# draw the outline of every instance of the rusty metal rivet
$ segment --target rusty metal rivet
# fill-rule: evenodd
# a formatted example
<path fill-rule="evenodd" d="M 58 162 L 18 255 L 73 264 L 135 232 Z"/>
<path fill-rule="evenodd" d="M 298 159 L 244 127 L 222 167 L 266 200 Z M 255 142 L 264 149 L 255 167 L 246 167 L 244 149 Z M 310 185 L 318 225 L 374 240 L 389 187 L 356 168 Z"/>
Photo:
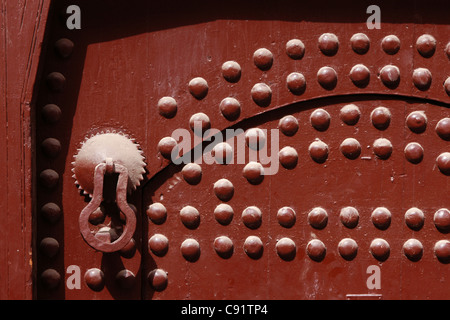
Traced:
<path fill-rule="evenodd" d="M 214 157 L 216 163 L 219 164 L 226 165 L 232 163 L 233 157 L 233 149 L 229 143 L 225 142 L 221 142 L 214 146 L 214 147 L 211 151 L 211 156 Z"/>
<path fill-rule="evenodd" d="M 361 153 L 361 146 L 359 142 L 356 139 L 352 138 L 347 138 L 342 142 L 340 146 L 340 150 L 343 155 L 349 159 L 353 160 L 359 157 Z"/>
<path fill-rule="evenodd" d="M 221 200 L 226 202 L 227 201 L 231 200 L 234 194 L 234 187 L 232 183 L 227 179 L 220 179 L 214 183 L 213 189 L 216 196 Z"/>
<path fill-rule="evenodd" d="M 389 243 L 385 240 L 380 238 L 376 238 L 371 242 L 370 247 L 370 251 L 374 258 L 380 261 L 386 261 L 390 254 L 390 248 Z"/>
<path fill-rule="evenodd" d="M 280 119 L 278 126 L 280 130 L 284 135 L 289 136 L 293 136 L 298 130 L 299 126 L 298 121 L 295 117 L 291 115 L 287 115 Z"/>
<path fill-rule="evenodd" d="M 260 209 L 255 206 L 251 206 L 244 209 L 241 216 L 243 222 L 245 226 L 251 229 L 256 229 L 260 227 L 262 223 L 262 213 Z"/>
<path fill-rule="evenodd" d="M 397 53 L 399 51 L 400 47 L 400 40 L 397 36 L 393 35 L 389 35 L 385 37 L 384 37 L 381 44 L 382 45 L 382 49 L 388 54 L 392 55 Z"/>
<path fill-rule="evenodd" d="M 66 81 L 66 79 L 63 74 L 62 74 L 58 72 L 52 72 L 46 77 L 47 84 L 50 90 L 54 92 L 61 92 L 64 88 Z"/>
<path fill-rule="evenodd" d="M 258 259 L 262 257 L 264 249 L 264 246 L 262 241 L 259 237 L 255 236 L 251 236 L 247 237 L 244 243 L 244 250 L 245 252 L 250 258 L 254 259 Z"/>
<path fill-rule="evenodd" d="M 161 234 L 154 234 L 148 241 L 148 245 L 149 251 L 150 251 L 157 256 L 161 257 L 165 255 L 168 251 L 169 247 L 169 241 L 167 237 Z"/>
<path fill-rule="evenodd" d="M 328 146 L 327 144 L 320 140 L 315 140 L 317 141 L 312 142 L 309 147 L 308 150 L 310 156 L 315 162 L 319 163 L 323 163 L 327 160 L 329 151 Z"/>
<path fill-rule="evenodd" d="M 149 205 L 146 211 L 146 213 L 149 219 L 154 223 L 159 225 L 165 222 L 167 217 L 167 210 L 163 204 L 159 203 L 154 203 L 150 205 Z"/>
<path fill-rule="evenodd" d="M 48 222 L 52 224 L 54 224 L 60 219 L 61 215 L 61 207 L 54 203 L 49 202 L 51 203 L 47 203 L 41 207 L 40 212 L 42 217 Z"/>
<path fill-rule="evenodd" d="M 187 228 L 191 229 L 195 229 L 199 226 L 200 222 L 200 215 L 199 211 L 195 208 L 191 206 L 187 206 L 183 207 L 180 211 L 179 215 L 182 222 Z"/>
<path fill-rule="evenodd" d="M 176 100 L 172 97 L 163 97 L 158 101 L 157 106 L 160 115 L 164 117 L 169 119 L 174 118 L 176 114 L 178 109 Z"/>
<path fill-rule="evenodd" d="M 423 252 L 423 246 L 421 242 L 419 240 L 415 239 L 408 239 L 403 245 L 403 252 L 406 257 L 410 260 L 414 262 L 418 261 L 422 258 Z"/>
<path fill-rule="evenodd" d="M 189 121 L 189 125 L 192 131 L 196 133 L 200 133 L 200 134 L 211 128 L 211 124 L 210 119 L 205 113 L 200 112 L 193 115 L 191 117 Z"/>
<path fill-rule="evenodd" d="M 349 261 L 353 260 L 356 256 L 358 251 L 358 246 L 355 240 L 354 240 L 350 238 L 344 238 L 339 242 L 338 247 L 338 251 L 342 258 L 343 258 L 348 261 Z"/>
<path fill-rule="evenodd" d="M 221 224 L 222 225 L 226 225 L 230 224 L 232 220 L 234 215 L 234 211 L 232 207 L 230 205 L 226 204 L 220 204 L 215 208 L 214 212 L 214 216 L 217 222 Z"/>
<path fill-rule="evenodd" d="M 427 124 L 427 118 L 424 111 L 412 111 L 408 116 L 406 120 L 406 124 L 409 129 L 413 132 L 418 133 L 422 133 L 426 130 Z"/>
<path fill-rule="evenodd" d="M 353 207 L 349 206 L 345 207 L 340 210 L 340 219 L 343 225 L 346 227 L 351 229 L 356 227 L 358 225 L 359 219 L 359 213 L 357 209 Z"/>
<path fill-rule="evenodd" d="M 226 97 L 228 98 L 223 99 L 220 104 L 219 107 L 222 114 L 226 119 L 230 121 L 234 121 L 238 119 L 240 115 L 241 111 L 241 106 L 238 100 L 234 98 L 230 97 Z"/>
<path fill-rule="evenodd" d="M 442 118 L 437 124 L 435 128 L 435 130 L 439 137 L 443 139 L 444 140 L 450 140 L 450 118 Z"/>
<path fill-rule="evenodd" d="M 200 246 L 197 240 L 193 239 L 185 239 L 181 245 L 180 249 L 181 253 L 186 260 L 190 262 L 194 262 L 198 260 L 200 256 Z"/>
<path fill-rule="evenodd" d="M 226 259 L 230 258 L 232 255 L 234 250 L 234 246 L 232 241 L 229 237 L 225 236 L 218 236 L 214 241 L 214 248 L 216 252 L 221 258 Z"/>
<path fill-rule="evenodd" d="M 319 131 L 323 131 L 327 130 L 330 124 L 331 119 L 330 114 L 325 110 L 320 108 L 313 111 L 310 116 L 310 122 L 313 127 L 317 130 Z"/>
<path fill-rule="evenodd" d="M 411 229 L 416 231 L 420 230 L 423 226 L 424 224 L 425 216 L 422 210 L 418 209 L 420 208 L 413 207 L 413 208 L 408 209 L 405 214 L 405 222 L 407 226 Z"/>
<path fill-rule="evenodd" d="M 252 184 L 258 184 L 262 182 L 264 178 L 264 170 L 263 166 L 259 163 L 258 162 L 250 161 L 243 169 L 243 176 Z"/>
<path fill-rule="evenodd" d="M 379 207 L 372 211 L 371 218 L 372 222 L 377 228 L 381 230 L 385 230 L 390 226 L 391 222 L 391 213 L 387 208 L 383 207 Z"/>
<path fill-rule="evenodd" d="M 448 96 L 449 95 L 450 97 L 450 77 L 448 77 L 445 81 L 443 87 L 444 85 L 444 88 Z"/>
<path fill-rule="evenodd" d="M 297 60 L 303 58 L 305 51 L 305 47 L 302 41 L 298 39 L 290 39 L 286 44 L 286 54 L 292 59 Z"/>
<path fill-rule="evenodd" d="M 55 42 L 55 49 L 58 54 L 63 58 L 68 58 L 72 54 L 74 47 L 74 43 L 70 40 L 66 38 L 62 38 Z"/>
<path fill-rule="evenodd" d="M 320 240 L 318 239 L 314 239 L 310 241 L 309 242 L 306 247 L 306 252 L 309 257 L 313 260 L 317 262 L 322 262 L 326 255 L 326 247 L 324 243 Z"/>
<path fill-rule="evenodd" d="M 41 147 L 43 152 L 47 157 L 52 158 L 56 158 L 59 154 L 61 150 L 61 144 L 59 140 L 54 138 L 47 138 L 41 143 Z"/>
<path fill-rule="evenodd" d="M 49 169 L 44 169 L 40 174 L 39 179 L 41 184 L 45 187 L 50 189 L 54 189 L 58 184 L 59 180 L 59 175 L 55 170 Z"/>
<path fill-rule="evenodd" d="M 271 51 L 265 48 L 260 48 L 254 52 L 253 59 L 255 65 L 260 69 L 264 71 L 269 70 L 271 67 L 273 63 L 273 55 Z"/>
<path fill-rule="evenodd" d="M 297 72 L 293 72 L 288 75 L 286 79 L 287 86 L 291 93 L 296 94 L 294 95 L 299 95 L 303 94 L 306 88 L 306 80 L 303 74 Z"/>
<path fill-rule="evenodd" d="M 413 142 L 407 145 L 404 150 L 405 156 L 406 159 L 410 162 L 414 164 L 417 164 L 421 162 L 423 158 L 424 154 L 424 149 L 419 143 Z"/>
<path fill-rule="evenodd" d="M 270 87 L 267 84 L 263 83 L 257 83 L 252 87 L 251 91 L 251 95 L 253 100 L 258 106 L 262 107 L 266 107 L 270 105 L 272 97 L 272 91 Z"/>
<path fill-rule="evenodd" d="M 42 272 L 41 276 L 40 277 L 42 283 L 46 288 L 51 290 L 56 289 L 59 285 L 61 281 L 61 276 L 59 272 L 54 269 L 50 268 Z"/>
<path fill-rule="evenodd" d="M 222 64 L 222 74 L 225 79 L 229 82 L 230 82 L 234 83 L 239 81 L 241 76 L 241 66 L 235 61 L 228 61 Z"/>
<path fill-rule="evenodd" d="M 372 111 L 370 116 L 371 118 L 372 123 L 374 127 L 380 130 L 384 130 L 388 128 L 391 120 L 391 114 L 389 110 L 385 107 L 377 107 Z"/>
<path fill-rule="evenodd" d="M 173 149 L 177 146 L 177 142 L 174 138 L 170 137 L 163 137 L 159 142 L 157 148 L 160 153 L 163 157 L 167 159 L 171 159 L 171 154 Z"/>
<path fill-rule="evenodd" d="M 383 67 L 380 71 L 380 75 L 379 76 L 381 80 L 386 87 L 390 89 L 394 89 L 399 85 L 400 81 L 400 69 L 396 66 L 392 65 L 388 65 Z"/>
<path fill-rule="evenodd" d="M 190 92 L 196 99 L 200 100 L 206 97 L 206 96 L 208 92 L 208 86 L 207 82 L 204 78 L 200 77 L 196 77 L 189 81 L 188 87 Z"/>
<path fill-rule="evenodd" d="M 192 185 L 196 185 L 201 182 L 202 174 L 202 169 L 200 165 L 196 163 L 189 163 L 185 165 L 181 171 L 181 173 L 183 177 L 186 182 Z"/>
<path fill-rule="evenodd" d="M 384 160 L 388 159 L 391 155 L 393 150 L 393 147 L 391 143 L 388 139 L 384 138 L 380 138 L 376 140 L 375 140 L 373 144 L 373 150 L 375 155 L 379 158 Z"/>
<path fill-rule="evenodd" d="M 318 42 L 318 46 L 321 52 L 326 55 L 328 56 L 332 56 L 336 54 L 338 50 L 339 46 L 339 42 L 338 38 L 335 34 L 331 33 L 324 33 L 319 37 Z"/>
<path fill-rule="evenodd" d="M 366 34 L 362 33 L 356 33 L 351 37 L 350 41 L 353 51 L 361 55 L 367 53 L 370 47 L 370 40 Z"/>
<path fill-rule="evenodd" d="M 350 125 L 355 125 L 359 121 L 361 114 L 360 109 L 354 104 L 348 104 L 341 108 L 339 116 L 340 116 L 340 118 L 345 124 Z"/>
<path fill-rule="evenodd" d="M 436 162 L 439 169 L 442 173 L 446 175 L 450 175 L 450 152 L 444 152 L 437 157 Z"/>
<path fill-rule="evenodd" d="M 436 256 L 441 263 L 450 263 L 450 241 L 448 240 L 439 240 L 439 241 L 435 243 L 434 250 L 434 252 Z"/>
<path fill-rule="evenodd" d="M 296 220 L 296 214 L 295 210 L 290 207 L 283 207 L 279 209 L 277 213 L 277 217 L 278 223 L 282 226 L 286 228 L 290 228 L 295 224 Z"/>
<path fill-rule="evenodd" d="M 362 88 L 366 87 L 369 84 L 370 80 L 370 71 L 365 65 L 361 64 L 356 64 L 358 65 L 353 66 L 350 72 L 349 76 L 355 86 Z"/>
<path fill-rule="evenodd" d="M 321 229 L 325 228 L 328 222 L 328 216 L 327 211 L 320 207 L 317 207 L 312 209 L 309 213 L 307 218 L 308 222 L 313 228 L 317 229 Z"/>
<path fill-rule="evenodd" d="M 41 113 L 44 120 L 47 124 L 54 124 L 58 122 L 60 120 L 62 113 L 61 109 L 57 105 L 53 104 L 46 104 L 42 109 Z"/>
<path fill-rule="evenodd" d="M 97 292 L 101 291 L 104 287 L 105 283 L 105 280 L 103 271 L 97 268 L 89 268 L 84 275 L 84 279 L 86 283 L 87 286 L 92 290 Z"/>
<path fill-rule="evenodd" d="M 432 57 L 436 49 L 436 39 L 432 36 L 428 34 L 424 34 L 419 37 L 416 42 L 416 47 L 418 51 L 422 56 L 427 58 Z"/>
<path fill-rule="evenodd" d="M 332 90 L 336 87 L 338 78 L 337 75 L 336 71 L 331 67 L 326 66 L 328 67 L 324 67 L 320 68 L 317 74 L 317 79 L 319 83 L 324 89 L 328 90 Z"/>
<path fill-rule="evenodd" d="M 412 79 L 414 84 L 419 90 L 424 91 L 429 89 L 431 85 L 432 81 L 432 75 L 430 71 L 428 69 L 424 68 L 418 68 L 413 71 Z"/>
<path fill-rule="evenodd" d="M 278 256 L 282 259 L 286 261 L 290 261 L 294 259 L 296 255 L 296 245 L 294 241 L 292 239 L 285 237 L 277 241 L 276 245 L 276 249 Z"/>
<path fill-rule="evenodd" d="M 155 269 L 151 271 L 150 271 L 147 277 L 147 280 L 152 289 L 159 292 L 164 290 L 167 288 L 168 282 L 168 276 L 167 272 L 162 269 Z"/>
<path fill-rule="evenodd" d="M 292 147 L 288 146 L 283 148 L 278 152 L 279 160 L 282 166 L 287 169 L 291 169 L 295 168 L 298 162 L 298 154 L 296 150 Z"/>
<path fill-rule="evenodd" d="M 120 288 L 125 289 L 130 289 L 135 285 L 136 281 L 136 277 L 133 272 L 127 269 L 122 269 L 124 270 L 119 271 L 116 276 L 115 279 Z"/>
<path fill-rule="evenodd" d="M 436 227 L 439 231 L 443 233 L 447 233 L 450 232 L 450 210 L 449 210 L 445 208 L 441 208 L 435 212 L 433 220 Z"/>
<path fill-rule="evenodd" d="M 56 256 L 59 252 L 59 247 L 60 249 L 59 243 L 55 238 L 49 237 L 45 237 L 47 238 L 42 239 L 39 245 L 40 252 L 42 253 L 46 256 L 50 258 L 52 258 Z"/>

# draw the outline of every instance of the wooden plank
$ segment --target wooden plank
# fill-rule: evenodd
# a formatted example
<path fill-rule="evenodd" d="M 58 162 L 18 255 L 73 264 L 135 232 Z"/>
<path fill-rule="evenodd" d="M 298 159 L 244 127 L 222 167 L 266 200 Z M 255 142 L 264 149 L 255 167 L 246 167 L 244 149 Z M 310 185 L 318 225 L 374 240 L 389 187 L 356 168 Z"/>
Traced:
<path fill-rule="evenodd" d="M 4 227 L 0 249 L 0 258 L 3 262 L 0 266 L 0 299 L 29 299 L 33 298 L 32 259 L 32 228 L 32 131 L 31 127 L 32 99 L 45 27 L 50 1 L 46 0 L 32 1 L 13 1 L 1 0 L 0 65 L 0 129 L 0 144 L 3 151 L 0 156 L 0 173 L 4 180 L 0 187 L 0 218 Z"/>

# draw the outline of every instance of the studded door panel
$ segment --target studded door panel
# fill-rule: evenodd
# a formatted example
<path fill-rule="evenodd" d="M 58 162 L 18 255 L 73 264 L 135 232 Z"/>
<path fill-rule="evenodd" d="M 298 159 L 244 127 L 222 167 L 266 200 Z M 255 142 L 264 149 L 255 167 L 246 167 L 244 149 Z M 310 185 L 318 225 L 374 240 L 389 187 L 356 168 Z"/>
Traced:
<path fill-rule="evenodd" d="M 391 4 L 382 5 L 381 29 L 368 29 L 366 6 L 359 4 L 346 8 L 331 2 L 324 7 L 292 1 L 282 5 L 272 2 L 226 2 L 213 6 L 206 2 L 165 4 L 136 0 L 128 1 L 59 1 L 52 4 L 47 30 L 46 49 L 41 65 L 42 80 L 36 94 L 35 128 L 36 160 L 36 294 L 37 298 L 94 299 L 258 299 L 447 298 L 450 292 L 446 283 L 449 264 L 449 169 L 450 37 L 444 1 L 438 10 L 418 2 L 402 7 Z M 88 139 L 106 133 L 122 135 L 134 142 L 145 158 L 145 172 L 138 186 L 126 199 L 138 217 L 132 242 L 118 253 L 102 253 L 91 248 L 79 233 L 78 217 L 89 202 L 73 164 Z M 125 223 L 116 208 L 105 201 L 90 221 L 93 231 Z M 69 30 L 66 25 L 68 5 L 78 5 L 81 11 L 81 29 Z M 202 130 L 214 130 L 216 137 L 204 141 L 192 131 L 197 121 Z M 183 164 L 170 157 L 175 146 L 182 147 Z M 231 164 L 214 163 L 224 152 Z M 258 151 L 252 144 L 254 136 L 261 138 Z M 234 131 L 223 143 L 216 139 Z M 117 183 L 110 180 L 104 186 Z"/>

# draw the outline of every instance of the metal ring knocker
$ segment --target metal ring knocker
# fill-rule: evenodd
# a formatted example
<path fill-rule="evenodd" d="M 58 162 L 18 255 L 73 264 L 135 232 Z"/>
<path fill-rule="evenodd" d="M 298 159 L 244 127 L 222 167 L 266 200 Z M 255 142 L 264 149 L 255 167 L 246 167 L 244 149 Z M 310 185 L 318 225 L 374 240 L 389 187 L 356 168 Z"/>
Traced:
<path fill-rule="evenodd" d="M 128 169 L 124 166 L 113 162 L 111 158 L 107 158 L 104 163 L 99 164 L 95 167 L 94 176 L 94 187 L 92 199 L 86 207 L 81 212 L 79 219 L 79 226 L 81 234 L 86 242 L 93 248 L 99 251 L 107 253 L 118 251 L 127 245 L 131 240 L 136 228 L 136 217 L 134 212 L 128 204 L 127 199 Z M 110 243 L 109 234 L 104 234 L 100 233 L 94 234 L 89 227 L 89 216 L 100 206 L 103 199 L 103 189 L 104 175 L 113 173 L 119 173 L 116 190 L 116 203 L 121 212 L 125 215 L 126 221 L 123 231 L 119 238 Z"/>

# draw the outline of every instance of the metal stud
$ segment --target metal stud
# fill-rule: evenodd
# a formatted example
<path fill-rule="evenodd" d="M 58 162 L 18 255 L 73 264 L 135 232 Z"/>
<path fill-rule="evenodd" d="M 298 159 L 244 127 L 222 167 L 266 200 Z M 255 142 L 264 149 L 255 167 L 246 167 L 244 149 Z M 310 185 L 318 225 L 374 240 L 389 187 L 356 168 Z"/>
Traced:
<path fill-rule="evenodd" d="M 183 177 L 186 182 L 192 185 L 196 185 L 201 182 L 202 174 L 202 169 L 200 165 L 196 163 L 189 163 L 185 165 L 181 171 L 181 173 Z"/>
<path fill-rule="evenodd" d="M 258 259 L 262 257 L 264 249 L 264 247 L 263 243 L 259 237 L 255 236 L 251 236 L 247 237 L 244 243 L 244 250 L 247 255 L 251 258 L 254 259 Z"/>
<path fill-rule="evenodd" d="M 215 208 L 214 212 L 214 216 L 217 222 L 221 224 L 222 225 L 226 225 L 230 224 L 232 220 L 234 215 L 234 211 L 232 207 L 230 205 L 226 204 L 220 204 Z"/>
<path fill-rule="evenodd" d="M 181 209 L 179 214 L 180 216 L 181 221 L 185 227 L 189 228 L 190 229 L 197 229 L 200 223 L 200 215 L 199 211 L 195 208 L 191 206 L 186 206 Z"/>
<path fill-rule="evenodd" d="M 47 157 L 52 158 L 56 158 L 59 154 L 61 150 L 61 144 L 59 140 L 54 138 L 47 138 L 41 143 L 41 147 L 43 152 Z"/>
<path fill-rule="evenodd" d="M 358 225 L 359 219 L 359 213 L 357 209 L 353 207 L 347 206 L 349 207 L 345 207 L 340 210 L 340 219 L 343 225 L 346 227 L 351 229 L 356 227 Z"/>
<path fill-rule="evenodd" d="M 219 164 L 226 165 L 232 163 L 233 159 L 233 149 L 229 143 L 225 142 L 221 142 L 216 145 L 215 145 L 211 151 L 211 156 L 214 157 L 216 163 Z"/>
<path fill-rule="evenodd" d="M 189 90 L 192 95 L 193 96 L 197 99 L 200 100 L 206 97 L 206 96 L 208 92 L 208 86 L 207 82 L 204 78 L 200 77 L 196 77 L 191 80 L 188 85 Z"/>
<path fill-rule="evenodd" d="M 88 269 L 84 275 L 84 279 L 86 283 L 87 286 L 92 290 L 97 292 L 101 291 L 104 287 L 105 283 L 105 280 L 103 271 L 97 268 L 90 268 L 92 269 Z"/>
<path fill-rule="evenodd" d="M 68 58 L 72 54 L 74 47 L 74 43 L 70 40 L 66 38 L 63 38 L 56 41 L 55 45 L 55 49 L 58 54 L 63 58 Z"/>
<path fill-rule="evenodd" d="M 420 230 L 423 226 L 424 224 L 425 216 L 422 210 L 418 209 L 420 208 L 413 207 L 413 208 L 408 209 L 405 214 L 405 222 L 407 226 L 411 229 L 416 231 Z"/>
<path fill-rule="evenodd" d="M 296 255 L 296 245 L 294 241 L 292 239 L 285 237 L 277 241 L 276 245 L 276 249 L 278 256 L 282 259 L 286 261 L 290 261 L 294 259 Z"/>
<path fill-rule="evenodd" d="M 62 215 L 60 206 L 54 203 L 46 203 L 46 204 L 42 206 L 40 212 L 42 217 L 48 222 L 52 224 L 55 224 L 60 219 L 61 215 Z"/>
<path fill-rule="evenodd" d="M 317 207 L 312 209 L 309 213 L 307 218 L 309 223 L 313 228 L 318 229 L 322 229 L 326 227 L 328 220 L 328 216 L 327 212 L 323 208 Z"/>
<path fill-rule="evenodd" d="M 342 142 L 340 146 L 340 150 L 343 155 L 349 159 L 353 160 L 357 158 L 358 158 L 361 153 L 361 146 L 359 142 L 356 139 L 352 138 L 347 138 Z"/>
<path fill-rule="evenodd" d="M 49 258 L 52 258 L 56 256 L 59 252 L 59 247 L 60 249 L 59 243 L 55 238 L 49 237 L 45 237 L 47 238 L 42 239 L 40 243 L 39 248 L 42 253 Z"/>
<path fill-rule="evenodd" d="M 337 74 L 335 70 L 331 67 L 325 66 L 327 67 L 324 67 L 320 68 L 317 74 L 317 79 L 319 83 L 324 89 L 328 90 L 332 90 L 336 87 L 338 78 L 337 79 Z"/>
<path fill-rule="evenodd" d="M 440 240 L 435 243 L 434 250 L 434 252 L 437 258 L 441 263 L 445 263 L 446 264 L 450 263 L 450 241 L 448 240 Z"/>
<path fill-rule="evenodd" d="M 377 107 L 372 111 L 370 116 L 371 118 L 372 123 L 374 127 L 380 130 L 384 130 L 387 129 L 390 123 L 391 119 L 391 114 L 389 110 L 385 107 Z"/>
<path fill-rule="evenodd" d="M 426 130 L 427 124 L 427 118 L 424 111 L 412 111 L 408 116 L 406 120 L 406 124 L 409 129 L 413 132 L 418 133 L 422 133 Z"/>
<path fill-rule="evenodd" d="M 413 71 L 412 79 L 414 84 L 419 90 L 424 91 L 429 89 L 431 85 L 432 81 L 432 75 L 430 71 L 428 69 L 424 68 L 418 68 Z"/>
<path fill-rule="evenodd" d="M 293 148 L 289 146 L 285 147 L 283 147 L 279 152 L 278 157 L 279 155 L 279 160 L 282 166 L 287 169 L 292 169 L 296 167 L 298 160 L 298 155 L 297 151 Z"/>
<path fill-rule="evenodd" d="M 176 100 L 172 97 L 163 97 L 158 101 L 157 106 L 160 115 L 164 117 L 169 119 L 174 118 L 176 114 L 178 109 Z"/>
<path fill-rule="evenodd" d="M 45 169 L 40 173 L 39 178 L 41 185 L 49 189 L 54 189 L 58 185 L 59 179 L 59 175 L 55 170 L 51 169 Z"/>
<path fill-rule="evenodd" d="M 352 81 L 354 85 L 360 88 L 364 88 L 369 84 L 370 80 L 370 71 L 365 65 L 361 64 L 356 64 L 358 65 L 353 66 L 350 72 L 349 76 Z"/>
<path fill-rule="evenodd" d="M 189 121 L 189 125 L 192 131 L 197 134 L 197 133 L 200 134 L 211 128 L 211 124 L 210 119 L 205 113 L 200 112 L 193 115 L 191 117 Z"/>
<path fill-rule="evenodd" d="M 280 130 L 284 135 L 289 136 L 293 136 L 298 130 L 299 126 L 298 121 L 294 116 L 290 115 L 286 116 L 284 116 L 279 122 L 278 126 Z"/>
<path fill-rule="evenodd" d="M 166 159 L 170 160 L 171 158 L 171 154 L 173 149 L 177 146 L 177 142 L 174 138 L 170 137 L 163 137 L 159 142 L 157 148 L 161 155 Z"/>
<path fill-rule="evenodd" d="M 393 35 L 389 35 L 385 37 L 384 37 L 381 44 L 382 48 L 386 53 L 391 55 L 395 54 L 399 51 L 400 47 L 400 40 L 397 36 Z"/>
<path fill-rule="evenodd" d="M 181 253 L 186 260 L 190 262 L 194 262 L 198 260 L 200 257 L 200 246 L 197 240 L 193 239 L 185 239 L 181 245 L 180 249 Z"/>
<path fill-rule="evenodd" d="M 436 162 L 439 169 L 442 173 L 446 175 L 450 175 L 450 152 L 444 152 L 437 157 Z"/>
<path fill-rule="evenodd" d="M 348 261 L 352 260 L 356 257 L 358 249 L 358 245 L 357 245 L 356 241 L 350 238 L 344 238 L 339 242 L 338 247 L 338 251 L 342 258 L 343 258 Z"/>
<path fill-rule="evenodd" d="M 436 49 L 436 39 L 432 36 L 428 34 L 424 34 L 419 37 L 416 42 L 416 47 L 418 51 L 422 56 L 427 58 L 432 57 Z"/>
<path fill-rule="evenodd" d="M 366 34 L 362 33 L 356 33 L 351 37 L 350 41 L 353 51 L 361 55 L 367 53 L 370 47 L 370 40 Z"/>
<path fill-rule="evenodd" d="M 299 95 L 303 94 L 306 88 L 306 80 L 303 74 L 297 72 L 293 72 L 288 75 L 286 79 L 287 86 L 291 93 L 296 94 L 294 95 Z"/>
<path fill-rule="evenodd" d="M 330 124 L 331 119 L 330 114 L 325 110 L 320 108 L 315 110 L 311 113 L 310 120 L 311 125 L 317 130 L 319 131 L 323 131 L 327 130 Z"/>
<path fill-rule="evenodd" d="M 131 289 L 136 283 L 136 277 L 133 272 L 127 269 L 123 269 L 117 273 L 115 278 L 116 282 L 120 288 L 125 289 Z"/>
<path fill-rule="evenodd" d="M 422 258 L 423 252 L 423 246 L 421 242 L 419 240 L 415 239 L 408 239 L 403 245 L 403 252 L 406 257 L 410 260 L 415 262 L 420 260 Z"/>
<path fill-rule="evenodd" d="M 380 261 L 384 261 L 387 260 L 390 254 L 390 248 L 389 243 L 385 240 L 380 238 L 376 238 L 371 242 L 370 247 L 370 251 L 374 258 Z"/>
<path fill-rule="evenodd" d="M 258 184 L 262 182 L 264 178 L 264 169 L 261 164 L 257 162 L 251 161 L 243 168 L 243 176 L 252 184 Z"/>
<path fill-rule="evenodd" d="M 169 247 L 169 241 L 167 237 L 161 234 L 155 234 L 149 239 L 148 244 L 149 251 L 150 251 L 157 256 L 161 257 L 165 255 L 168 251 Z"/>
<path fill-rule="evenodd" d="M 62 113 L 61 109 L 57 105 L 53 104 L 46 104 L 42 109 L 41 113 L 44 120 L 47 124 L 54 124 L 58 122 L 60 120 Z"/>
<path fill-rule="evenodd" d="M 262 213 L 260 209 L 255 206 L 251 206 L 244 209 L 241 216 L 243 222 L 245 226 L 251 229 L 256 229 L 260 227 L 262 223 Z"/>
<path fill-rule="evenodd" d="M 449 60 L 450 58 L 450 42 L 448 43 L 447 44 L 444 50 L 446 55 Z"/>
<path fill-rule="evenodd" d="M 373 150 L 375 155 L 379 158 L 385 160 L 389 158 L 390 157 L 392 153 L 393 147 L 391 143 L 388 139 L 384 138 L 380 138 L 376 140 L 375 140 L 373 144 Z"/>
<path fill-rule="evenodd" d="M 374 210 L 373 211 L 371 215 L 371 219 L 374 226 L 381 230 L 385 230 L 390 226 L 391 222 L 391 213 L 387 208 L 383 207 L 379 207 Z"/>
<path fill-rule="evenodd" d="M 216 252 L 221 258 L 226 259 L 230 258 L 232 256 L 234 249 L 234 245 L 232 241 L 229 237 L 223 236 L 218 236 L 214 241 L 214 248 Z"/>
<path fill-rule="evenodd" d="M 66 81 L 66 79 L 63 74 L 62 74 L 58 72 L 52 72 L 46 77 L 47 84 L 50 90 L 54 92 L 61 92 L 63 89 L 65 85 Z"/>
<path fill-rule="evenodd" d="M 283 207 L 278 210 L 277 215 L 277 219 L 280 225 L 286 228 L 290 228 L 295 224 L 296 220 L 296 214 L 295 210 L 290 207 Z"/>
<path fill-rule="evenodd" d="M 241 66 L 235 61 L 228 61 L 222 64 L 222 74 L 223 76 L 228 82 L 235 83 L 239 81 L 241 76 Z"/>
<path fill-rule="evenodd" d="M 240 115 L 241 111 L 241 106 L 238 100 L 234 98 L 230 97 L 226 97 L 228 98 L 223 99 L 220 104 L 219 107 L 222 114 L 226 119 L 230 121 L 234 121 L 238 119 Z"/>
<path fill-rule="evenodd" d="M 54 269 L 50 268 L 42 272 L 41 276 L 40 277 L 42 284 L 48 289 L 52 290 L 57 288 L 60 284 L 61 280 L 61 276 L 59 272 Z"/>
<path fill-rule="evenodd" d="M 272 97 L 272 91 L 270 87 L 267 84 L 263 83 L 257 83 L 252 87 L 251 91 L 251 95 L 253 100 L 258 106 L 263 107 L 267 107 L 270 105 Z"/>
<path fill-rule="evenodd" d="M 422 146 L 418 143 L 414 142 L 411 142 L 406 146 L 404 150 L 405 158 L 410 162 L 414 164 L 417 164 L 421 162 L 423 158 L 424 154 L 424 150 Z"/>
<path fill-rule="evenodd" d="M 443 139 L 444 140 L 450 140 L 450 118 L 442 118 L 437 124 L 435 128 L 435 130 L 439 137 Z"/>
<path fill-rule="evenodd" d="M 163 291 L 167 288 L 168 282 L 168 273 L 162 269 L 155 269 L 151 271 L 150 271 L 147 277 L 147 280 L 152 289 L 159 292 Z"/>
<path fill-rule="evenodd" d="M 308 150 L 310 156 L 315 162 L 319 163 L 323 163 L 327 160 L 329 151 L 328 146 L 327 144 L 320 140 L 319 140 L 312 142 L 309 147 Z"/>
<path fill-rule="evenodd" d="M 305 47 L 302 41 L 298 39 L 290 39 L 286 44 L 286 54 L 292 59 L 297 60 L 303 58 L 305 51 Z"/>
<path fill-rule="evenodd" d="M 360 109 L 354 104 L 348 104 L 341 108 L 339 116 L 340 116 L 340 118 L 345 124 L 350 125 L 355 125 L 359 121 L 361 114 Z"/>
<path fill-rule="evenodd" d="M 255 65 L 260 69 L 264 71 L 269 70 L 271 67 L 273 63 L 273 55 L 271 51 L 265 48 L 260 48 L 254 52 L 253 59 Z"/>
<path fill-rule="evenodd" d="M 437 210 L 434 215 L 433 221 L 436 227 L 439 231 L 443 233 L 447 233 L 450 232 L 450 210 L 449 210 L 445 208 L 440 208 L 442 209 Z"/>
<path fill-rule="evenodd" d="M 154 223 L 159 225 L 165 222 L 167 217 L 167 210 L 163 204 L 159 203 L 153 203 L 147 208 L 146 213 L 149 219 Z"/>
<path fill-rule="evenodd" d="M 384 85 L 390 89 L 394 89 L 399 85 L 400 81 L 400 70 L 397 66 L 391 65 L 387 65 L 382 68 L 380 72 L 380 78 Z"/>
<path fill-rule="evenodd" d="M 220 179 L 214 183 L 213 189 L 216 196 L 221 200 L 226 202 L 227 201 L 231 200 L 234 194 L 234 187 L 232 183 L 227 179 Z"/>
<path fill-rule="evenodd" d="M 318 239 L 313 239 L 307 244 L 306 248 L 306 252 L 309 257 L 313 260 L 317 262 L 322 262 L 326 255 L 326 247 L 324 243 Z"/>
<path fill-rule="evenodd" d="M 258 128 L 250 128 L 252 129 L 248 129 L 245 133 L 245 137 L 246 145 L 251 149 L 256 151 L 262 149 L 265 145 L 267 139 L 265 133 L 262 129 Z"/>
<path fill-rule="evenodd" d="M 319 38 L 318 42 L 318 46 L 320 50 L 324 55 L 331 56 L 335 55 L 337 53 L 339 46 L 339 42 L 338 38 L 335 34 L 331 33 L 323 33 Z"/>

